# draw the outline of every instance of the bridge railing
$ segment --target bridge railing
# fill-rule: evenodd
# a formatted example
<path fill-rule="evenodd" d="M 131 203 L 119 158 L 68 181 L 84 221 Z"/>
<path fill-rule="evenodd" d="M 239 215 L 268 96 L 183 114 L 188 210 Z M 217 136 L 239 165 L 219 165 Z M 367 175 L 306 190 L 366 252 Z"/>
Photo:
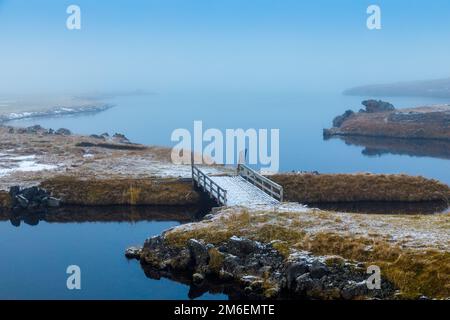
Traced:
<path fill-rule="evenodd" d="M 255 171 L 247 166 L 243 164 L 239 164 L 237 170 L 238 175 L 239 175 L 247 181 L 254 185 L 270 196 L 281 202 L 283 201 L 283 187 L 274 182 Z"/>
<path fill-rule="evenodd" d="M 201 188 L 213 198 L 216 199 L 219 204 L 225 206 L 227 203 L 227 191 L 221 187 L 216 183 L 206 174 L 202 171 L 196 166 L 192 164 L 192 177 L 193 181 L 197 186 Z"/>

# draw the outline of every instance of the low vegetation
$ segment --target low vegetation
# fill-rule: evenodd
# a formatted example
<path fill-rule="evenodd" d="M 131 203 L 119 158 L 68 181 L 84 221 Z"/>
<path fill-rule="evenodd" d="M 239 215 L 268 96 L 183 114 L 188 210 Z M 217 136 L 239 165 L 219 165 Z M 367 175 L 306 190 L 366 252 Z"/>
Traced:
<path fill-rule="evenodd" d="M 59 176 L 41 182 L 41 187 L 51 192 L 54 196 L 62 199 L 64 204 L 71 205 L 99 206 L 106 205 L 191 205 L 199 203 L 199 194 L 192 190 L 191 183 L 179 179 L 171 178 L 157 179 L 159 178 L 135 179 L 127 179 L 123 178 L 111 179 L 81 179 L 69 176 Z"/>
<path fill-rule="evenodd" d="M 271 179 L 283 186 L 285 194 L 285 200 L 306 203 L 331 202 L 385 201 L 402 202 L 444 201 L 448 202 L 450 198 L 450 188 L 446 185 L 435 180 L 399 174 L 400 175 L 370 174 L 361 173 L 357 174 L 280 174 L 271 176 Z"/>

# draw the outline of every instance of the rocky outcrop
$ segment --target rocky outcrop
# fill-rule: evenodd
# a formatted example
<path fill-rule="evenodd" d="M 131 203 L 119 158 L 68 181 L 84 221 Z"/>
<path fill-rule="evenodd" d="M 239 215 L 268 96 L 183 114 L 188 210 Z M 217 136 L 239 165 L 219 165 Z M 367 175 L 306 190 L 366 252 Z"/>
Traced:
<path fill-rule="evenodd" d="M 8 193 L 4 192 L 0 192 L 0 208 L 9 210 L 18 211 L 34 211 L 49 208 L 55 208 L 60 207 L 61 203 L 60 199 L 54 197 L 48 191 L 38 187 L 22 188 L 19 186 L 11 187 Z"/>
<path fill-rule="evenodd" d="M 22 188 L 15 186 L 10 188 L 9 194 L 10 198 L 10 206 L 12 210 L 26 210 L 30 211 L 37 210 L 45 208 L 52 208 L 59 207 L 61 203 L 60 199 L 51 196 L 51 193 L 44 189 L 38 187 Z"/>
<path fill-rule="evenodd" d="M 350 110 L 347 110 L 344 114 L 336 117 L 333 121 L 333 127 L 340 127 L 344 122 L 355 114 L 354 111 Z"/>
<path fill-rule="evenodd" d="M 389 297 L 394 294 L 394 287 L 387 281 L 383 281 L 381 289 L 377 290 L 369 290 L 366 281 L 368 277 L 365 266 L 355 264 L 336 257 L 320 257 L 314 256 L 307 252 L 297 252 L 286 258 L 275 248 L 274 243 L 262 243 L 234 236 L 219 244 L 214 245 L 206 243 L 201 240 L 189 239 L 185 247 L 174 246 L 167 242 L 163 235 L 148 239 L 142 248 L 133 247 L 128 249 L 125 254 L 128 258 L 138 258 L 145 270 L 152 269 L 150 273 L 176 279 L 179 273 L 191 278 L 190 285 L 195 288 L 210 288 L 209 283 L 233 285 L 235 293 L 240 298 L 261 299 L 292 298 L 315 299 L 337 299 L 380 298 Z"/>
<path fill-rule="evenodd" d="M 362 112 L 372 113 L 393 111 L 396 109 L 395 108 L 391 103 L 380 100 L 366 100 L 362 102 L 362 105 L 365 106 L 365 110 L 362 110 Z"/>
<path fill-rule="evenodd" d="M 404 109 L 395 109 L 393 105 L 382 101 L 368 100 L 362 102 L 366 108 L 354 114 L 349 110 L 342 115 L 337 117 L 333 120 L 333 127 L 329 129 L 324 129 L 323 133 L 325 138 L 333 136 L 361 136 L 408 139 L 430 139 L 450 141 L 450 105 L 442 105 Z"/>

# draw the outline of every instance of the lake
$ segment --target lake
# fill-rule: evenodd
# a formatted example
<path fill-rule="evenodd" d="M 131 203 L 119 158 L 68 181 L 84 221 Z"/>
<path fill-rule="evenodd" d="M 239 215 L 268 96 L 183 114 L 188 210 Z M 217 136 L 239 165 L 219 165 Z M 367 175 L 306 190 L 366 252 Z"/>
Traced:
<path fill-rule="evenodd" d="M 188 220 L 189 214 L 183 209 L 171 209 L 166 212 L 158 208 L 121 208 L 110 211 L 110 208 L 70 209 L 70 214 L 58 213 L 43 216 L 38 219 L 30 218 L 14 219 L 0 215 L 0 276 L 0 299 L 188 299 L 190 286 L 164 279 L 156 280 L 147 278 L 138 261 L 125 259 L 124 250 L 131 245 L 142 245 L 145 239 L 179 224 Z M 66 284 L 67 279 L 66 268 L 71 265 L 78 265 L 81 270 L 81 290 L 68 290 Z M 200 299 L 226 299 L 226 295 L 204 293 Z M 137 219 L 133 221 L 125 216 Z M 171 219 L 175 221 L 165 221 Z"/>
<path fill-rule="evenodd" d="M 322 129 L 330 127 L 333 118 L 348 109 L 359 110 L 363 98 L 344 96 L 338 93 L 295 94 L 291 93 L 265 94 L 188 93 L 168 94 L 161 93 L 156 95 L 118 97 L 106 102 L 113 103 L 115 107 L 101 113 L 68 117 L 56 117 L 15 121 L 10 124 L 20 126 L 41 125 L 48 128 L 58 128 L 63 127 L 80 134 L 123 133 L 131 140 L 139 143 L 168 146 L 175 145 L 170 140 L 172 130 L 179 128 L 193 129 L 193 120 L 202 120 L 205 128 L 231 129 L 242 128 L 255 128 L 280 129 L 280 171 L 317 171 L 325 173 L 371 172 L 376 173 L 404 173 L 438 179 L 450 185 L 449 157 L 441 147 L 433 148 L 432 142 L 418 142 L 412 146 L 399 142 L 387 144 L 380 140 L 358 141 L 345 141 L 341 139 L 323 140 Z M 89 218 L 83 217 L 72 222 L 70 216 L 64 223 L 47 219 L 35 221 L 0 221 L 0 299 L 29 299 L 33 298 L 46 299 L 187 299 L 190 295 L 188 286 L 164 279 L 156 280 L 147 278 L 137 261 L 129 261 L 124 258 L 124 250 L 131 245 L 140 245 L 148 237 L 183 222 L 168 218 L 140 216 L 136 221 L 96 220 L 94 212 Z M 82 291 L 69 291 L 66 287 L 66 267 L 72 264 L 80 265 L 82 272 Z M 438 99 L 419 98 L 384 98 L 399 108 L 449 102 Z M 199 297 L 203 299 L 226 299 L 227 295 L 206 293 Z M 121 215 L 127 215 L 129 209 L 123 209 Z M 105 214 L 102 208 L 97 214 L 101 216 Z"/>

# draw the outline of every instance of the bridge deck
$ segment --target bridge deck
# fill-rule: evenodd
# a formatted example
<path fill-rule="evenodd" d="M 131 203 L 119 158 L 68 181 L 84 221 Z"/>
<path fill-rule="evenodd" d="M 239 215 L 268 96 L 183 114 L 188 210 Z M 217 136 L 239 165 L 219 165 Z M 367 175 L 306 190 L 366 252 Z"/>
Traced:
<path fill-rule="evenodd" d="M 193 183 L 207 193 L 210 197 L 215 199 L 220 205 L 237 206 L 246 206 L 251 207 L 259 205 L 278 205 L 283 199 L 283 188 L 279 185 L 263 176 L 255 171 L 244 165 L 240 164 L 237 169 L 237 173 L 233 175 L 229 173 L 215 174 L 208 173 L 208 171 L 195 165 L 192 166 L 192 175 Z"/>
<path fill-rule="evenodd" d="M 270 205 L 275 205 L 279 204 L 279 202 L 252 184 L 248 182 L 240 176 L 211 176 L 211 178 L 214 182 L 227 191 L 227 205 L 232 206 L 238 205 L 243 206 Z"/>

